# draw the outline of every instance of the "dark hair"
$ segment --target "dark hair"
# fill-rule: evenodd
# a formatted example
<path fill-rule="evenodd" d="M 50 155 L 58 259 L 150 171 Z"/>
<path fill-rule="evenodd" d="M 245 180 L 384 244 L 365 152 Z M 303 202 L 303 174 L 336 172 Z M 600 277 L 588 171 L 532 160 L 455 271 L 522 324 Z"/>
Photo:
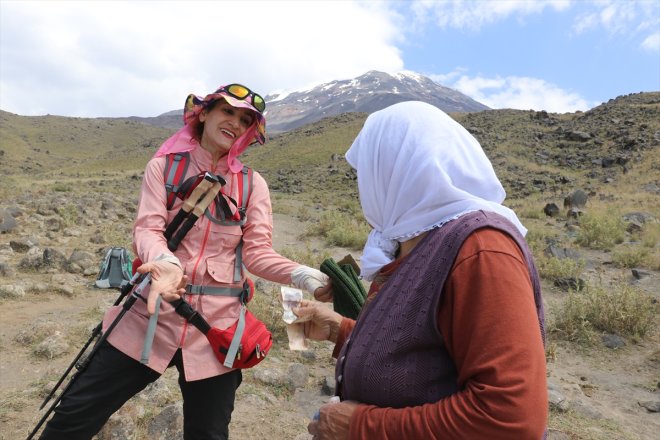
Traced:
<path fill-rule="evenodd" d="M 195 133 L 197 141 L 201 142 L 202 137 L 205 123 L 200 121 L 196 128 L 196 133 Z M 222 100 L 224 101 L 224 99 L 220 98 L 212 101 L 207 104 L 202 111 L 207 112 L 207 113 L 211 112 L 216 105 Z"/>

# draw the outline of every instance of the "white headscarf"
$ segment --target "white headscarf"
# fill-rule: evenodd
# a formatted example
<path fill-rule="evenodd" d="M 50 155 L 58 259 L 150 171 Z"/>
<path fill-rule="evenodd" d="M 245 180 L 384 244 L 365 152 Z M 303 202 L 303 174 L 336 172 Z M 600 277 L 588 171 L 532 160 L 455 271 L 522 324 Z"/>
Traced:
<path fill-rule="evenodd" d="M 446 114 L 432 105 L 420 102 L 402 102 L 374 113 L 368 117 L 361 131 L 346 154 L 347 161 L 357 172 L 359 193 L 364 216 L 373 229 L 369 235 L 361 260 L 361 275 L 370 281 L 382 267 L 392 261 L 399 244 L 469 212 L 480 210 L 495 212 L 507 218 L 525 235 L 527 231 L 512 210 L 501 205 L 506 194 L 480 144 L 468 131 Z"/>

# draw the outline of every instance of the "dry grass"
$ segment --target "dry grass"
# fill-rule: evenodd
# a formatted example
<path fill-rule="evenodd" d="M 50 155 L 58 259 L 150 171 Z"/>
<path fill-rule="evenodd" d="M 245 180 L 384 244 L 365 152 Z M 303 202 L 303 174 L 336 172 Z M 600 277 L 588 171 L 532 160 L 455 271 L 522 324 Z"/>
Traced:
<path fill-rule="evenodd" d="M 616 284 L 607 288 L 588 286 L 583 291 L 570 291 L 564 302 L 555 310 L 551 312 L 552 318 L 548 327 L 549 332 L 562 339 L 589 345 L 595 344 L 599 334 L 608 333 L 626 337 L 636 341 L 643 339 L 650 333 L 657 329 L 657 324 L 658 305 L 650 295 L 646 294 L 627 284 Z"/>

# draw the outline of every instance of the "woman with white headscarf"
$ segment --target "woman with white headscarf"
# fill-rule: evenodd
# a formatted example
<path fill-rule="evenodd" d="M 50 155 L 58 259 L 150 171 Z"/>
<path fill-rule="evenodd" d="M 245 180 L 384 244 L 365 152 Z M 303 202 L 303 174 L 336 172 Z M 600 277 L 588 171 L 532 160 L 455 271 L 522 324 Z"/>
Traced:
<path fill-rule="evenodd" d="M 506 194 L 480 144 L 459 124 L 437 108 L 421 102 L 402 102 L 370 115 L 345 157 L 357 171 L 360 199 L 365 218 L 372 227 L 361 260 L 363 278 L 373 281 L 368 298 L 356 321 L 345 318 L 317 302 L 305 302 L 294 312 L 308 320 L 305 328 L 308 338 L 335 341 L 337 395 L 342 402 L 324 405 L 308 427 L 315 439 L 463 439 L 467 438 L 542 439 L 547 421 L 547 397 L 542 303 L 538 275 L 524 237 L 526 230 L 512 211 L 501 204 Z M 317 290 L 317 299 L 328 300 L 329 293 Z"/>

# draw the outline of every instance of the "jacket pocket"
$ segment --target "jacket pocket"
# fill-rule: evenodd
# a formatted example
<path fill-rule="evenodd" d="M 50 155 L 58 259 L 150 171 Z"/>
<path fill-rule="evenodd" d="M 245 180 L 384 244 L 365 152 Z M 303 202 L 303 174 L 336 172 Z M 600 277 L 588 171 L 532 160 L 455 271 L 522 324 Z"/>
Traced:
<path fill-rule="evenodd" d="M 234 260 L 228 261 L 206 260 L 207 268 L 207 272 L 210 277 L 216 282 L 225 284 L 229 284 L 233 283 L 234 273 Z"/>

